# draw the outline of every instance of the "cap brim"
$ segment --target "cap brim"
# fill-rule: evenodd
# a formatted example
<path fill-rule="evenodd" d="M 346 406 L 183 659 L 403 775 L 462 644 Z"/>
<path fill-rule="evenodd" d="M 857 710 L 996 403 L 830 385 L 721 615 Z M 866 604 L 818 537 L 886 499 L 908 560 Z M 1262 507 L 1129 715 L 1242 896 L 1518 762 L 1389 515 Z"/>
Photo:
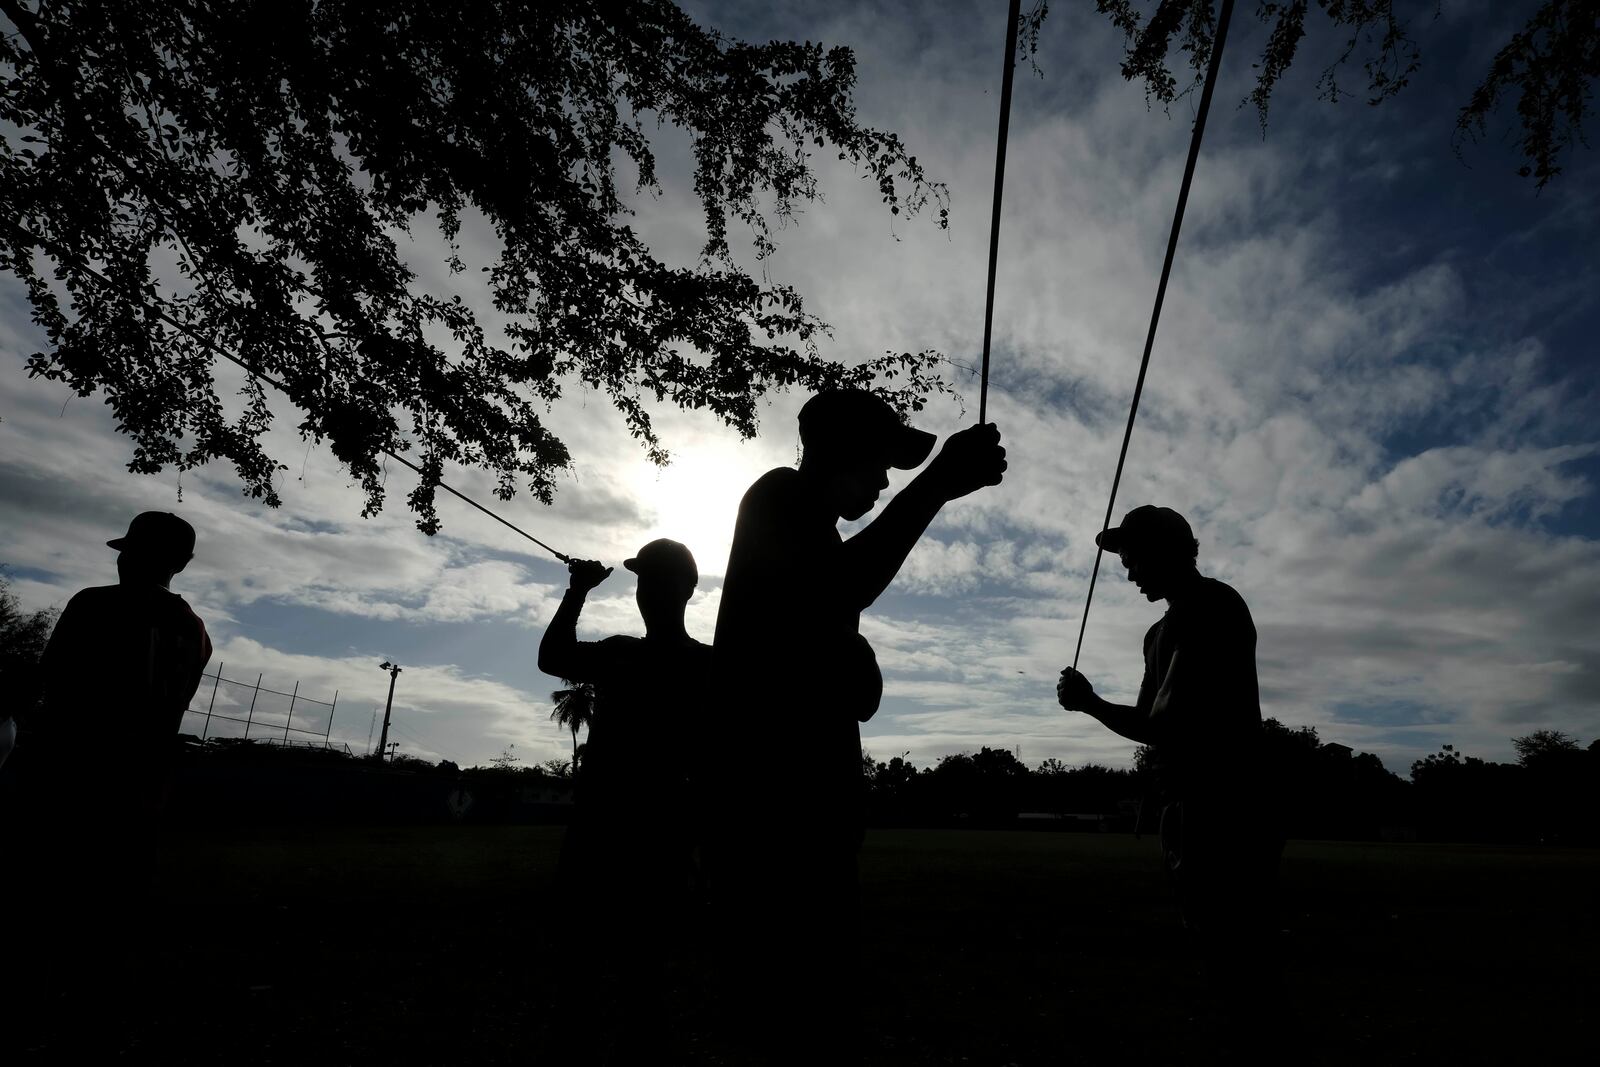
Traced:
<path fill-rule="evenodd" d="M 1129 540 L 1123 528 L 1109 528 L 1096 535 L 1095 542 L 1099 548 L 1112 553 L 1120 553 L 1126 546 Z"/>
<path fill-rule="evenodd" d="M 889 461 L 891 466 L 898 469 L 913 469 L 919 467 L 929 456 L 937 439 L 935 434 L 906 426 L 901 426 L 889 443 Z"/>
<path fill-rule="evenodd" d="M 127 545 L 127 537 L 120 537 L 106 542 L 107 547 L 120 551 Z"/>
<path fill-rule="evenodd" d="M 635 573 L 639 573 L 638 562 L 637 557 L 624 560 L 622 565 L 627 569 Z"/>

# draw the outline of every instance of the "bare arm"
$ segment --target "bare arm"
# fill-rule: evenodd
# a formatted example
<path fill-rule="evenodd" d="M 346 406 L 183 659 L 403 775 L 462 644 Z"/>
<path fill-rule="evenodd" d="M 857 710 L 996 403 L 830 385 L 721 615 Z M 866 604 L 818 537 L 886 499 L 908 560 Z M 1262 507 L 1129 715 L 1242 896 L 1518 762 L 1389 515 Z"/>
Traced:
<path fill-rule="evenodd" d="M 540 642 L 537 665 L 543 673 L 566 679 L 585 680 L 587 662 L 583 644 L 577 640 L 576 624 L 589 591 L 612 574 L 612 569 L 596 561 L 574 560 L 569 565 L 570 580 L 568 588 Z"/>
<path fill-rule="evenodd" d="M 843 568 L 851 593 L 852 604 L 860 609 L 870 606 L 892 581 L 911 551 L 945 502 L 925 470 L 890 501 L 878 518 L 841 545 Z"/>
<path fill-rule="evenodd" d="M 983 424 L 952 434 L 932 463 L 886 506 L 877 519 L 842 545 L 842 558 L 854 605 L 864 609 L 872 604 L 894 579 L 910 552 L 945 503 L 1001 481 L 1007 465 L 998 429 L 991 424 Z"/>
<path fill-rule="evenodd" d="M 1103 725 L 1124 737 L 1140 744 L 1154 744 L 1157 732 L 1147 717 L 1140 713 L 1137 707 L 1117 704 L 1101 700 L 1094 708 L 1087 709 L 1087 713 L 1099 720 Z"/>
<path fill-rule="evenodd" d="M 1112 731 L 1139 744 L 1153 744 L 1157 733 L 1152 719 L 1135 706 L 1115 704 L 1100 697 L 1082 674 L 1070 667 L 1063 670 L 1057 686 L 1058 701 L 1064 709 L 1083 712 L 1095 718 Z"/>

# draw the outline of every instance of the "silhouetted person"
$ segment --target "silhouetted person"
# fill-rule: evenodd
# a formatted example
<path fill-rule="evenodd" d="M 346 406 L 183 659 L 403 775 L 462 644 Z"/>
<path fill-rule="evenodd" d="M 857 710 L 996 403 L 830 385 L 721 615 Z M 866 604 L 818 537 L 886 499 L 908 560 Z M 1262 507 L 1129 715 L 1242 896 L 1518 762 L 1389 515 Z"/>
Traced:
<path fill-rule="evenodd" d="M 848 390 L 817 394 L 798 415 L 803 454 L 799 469 L 776 468 L 755 481 L 741 502 L 724 584 L 714 643 L 719 705 L 712 727 L 723 746 L 720 762 L 726 773 L 720 831 L 712 845 L 712 886 L 723 913 L 735 1010 L 772 1055 L 833 1063 L 857 1054 L 852 1044 L 858 994 L 855 975 L 858 920 L 857 854 L 863 835 L 860 724 L 878 709 L 883 684 L 872 648 L 858 632 L 860 616 L 888 585 L 943 504 L 1001 480 L 1007 462 L 994 425 L 974 426 L 951 436 L 936 458 L 862 530 L 843 540 L 836 525 L 872 510 L 893 469 L 916 469 L 930 454 L 936 437 L 905 425 L 885 401 L 869 392 Z"/>
<path fill-rule="evenodd" d="M 1084 676 L 1072 668 L 1063 669 L 1056 691 L 1062 708 L 1089 714 L 1120 735 L 1150 747 L 1163 850 L 1185 925 L 1197 936 L 1204 957 L 1229 977 L 1247 982 L 1253 995 L 1270 979 L 1266 948 L 1275 924 L 1273 893 L 1282 839 L 1274 830 L 1275 810 L 1262 761 L 1262 727 L 1255 659 L 1256 631 L 1246 603 L 1234 589 L 1197 571 L 1198 544 L 1185 518 L 1172 509 L 1146 505 L 1130 511 L 1121 526 L 1102 531 L 1095 540 L 1107 552 L 1119 554 L 1129 578 L 1149 601 L 1167 600 L 1169 609 L 1144 635 L 1144 675 L 1135 706 L 1118 705 L 1100 698 Z"/>
<path fill-rule="evenodd" d="M 182 719 L 213 650 L 204 623 L 168 585 L 192 558 L 196 535 L 191 524 L 168 512 L 147 512 L 134 517 L 125 535 L 106 543 L 117 551 L 118 585 L 84 589 L 68 600 L 39 662 L 40 700 L 22 724 L 15 758 L 27 766 L 22 786 L 32 837 L 26 880 L 32 946 L 48 1018 L 58 1010 L 81 1016 L 86 1005 L 109 1012 L 93 1030 L 68 1031 L 78 1037 L 100 1032 L 113 1041 L 138 995 L 149 991 L 148 948 L 140 939 L 160 925 L 154 908 L 155 821 L 170 785 Z"/>
<path fill-rule="evenodd" d="M 170 582 L 192 560 L 196 532 L 188 522 L 168 512 L 145 512 L 132 519 L 127 534 L 106 543 L 117 551 L 118 584 L 84 589 L 71 598 L 59 618 L 40 661 L 41 704 L 28 725 L 56 753 L 70 751 L 72 760 L 101 764 L 138 794 L 138 803 L 151 803 L 158 797 L 156 768 L 169 766 L 174 741 L 213 649 L 205 626 L 182 597 L 170 591 Z"/>
<path fill-rule="evenodd" d="M 689 791 L 711 671 L 711 647 L 688 636 L 683 615 L 699 579 L 691 551 L 678 542 L 658 538 L 623 565 L 638 575 L 637 603 L 646 628 L 645 638 L 617 635 L 594 643 L 576 640 L 576 625 L 587 594 L 613 572 L 598 561 L 572 561 L 569 587 L 540 644 L 538 665 L 543 672 L 595 687 L 594 703 L 584 755 L 576 772 L 576 807 L 563 846 L 560 875 L 564 890 L 582 905 L 581 943 L 574 942 L 578 1010 L 589 1016 L 590 1025 L 575 1028 L 575 1036 L 590 1045 L 571 1054 L 612 1062 L 661 1062 L 659 1014 L 672 950 L 668 935 L 683 925 L 691 890 L 694 806 Z M 609 1059 L 599 1046 L 612 1042 L 618 1043 Z M 615 1006 L 595 1003 L 615 998 Z"/>

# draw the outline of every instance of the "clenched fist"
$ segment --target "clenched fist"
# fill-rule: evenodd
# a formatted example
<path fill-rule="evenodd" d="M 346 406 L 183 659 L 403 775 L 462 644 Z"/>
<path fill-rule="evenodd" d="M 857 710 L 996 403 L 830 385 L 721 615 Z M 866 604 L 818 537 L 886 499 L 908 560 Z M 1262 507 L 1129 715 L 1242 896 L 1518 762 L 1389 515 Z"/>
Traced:
<path fill-rule="evenodd" d="M 586 593 L 600 584 L 610 576 L 614 569 L 597 561 L 574 559 L 569 564 L 569 590 L 582 593 Z"/>
<path fill-rule="evenodd" d="M 1066 710 L 1084 712 L 1088 711 L 1100 701 L 1089 681 L 1074 668 L 1069 667 L 1062 670 L 1056 689 L 1058 703 Z"/>
<path fill-rule="evenodd" d="M 967 495 L 982 487 L 1000 484 L 1007 466 L 1006 451 L 1000 443 L 1000 433 L 995 425 L 986 423 L 973 426 L 951 435 L 928 468 L 928 472 L 944 499 L 951 500 Z"/>

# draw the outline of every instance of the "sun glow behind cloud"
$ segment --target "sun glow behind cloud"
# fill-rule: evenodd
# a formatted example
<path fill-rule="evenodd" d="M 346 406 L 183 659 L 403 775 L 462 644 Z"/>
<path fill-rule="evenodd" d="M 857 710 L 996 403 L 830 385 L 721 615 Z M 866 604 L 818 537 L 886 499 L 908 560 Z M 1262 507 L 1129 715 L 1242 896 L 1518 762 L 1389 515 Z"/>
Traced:
<path fill-rule="evenodd" d="M 664 537 L 685 543 L 694 555 L 702 574 L 721 574 L 726 564 L 739 504 L 749 485 L 772 465 L 761 452 L 724 441 L 700 441 L 675 450 L 672 463 L 660 469 L 642 458 L 634 462 L 627 481 L 649 522 L 646 540 Z"/>
<path fill-rule="evenodd" d="M 1595 152 L 1573 156 L 1573 173 L 1538 196 L 1496 180 L 1487 155 L 1468 171 L 1442 152 L 1457 96 L 1422 84 L 1384 109 L 1331 108 L 1314 98 L 1315 56 L 1283 91 L 1264 141 L 1251 113 L 1214 112 L 1118 508 L 1159 501 L 1189 512 L 1210 570 L 1244 592 L 1256 617 L 1266 711 L 1383 756 L 1398 771 L 1446 741 L 1481 757 L 1509 758 L 1508 737 L 1539 725 L 1593 738 L 1600 667 L 1593 620 L 1600 616 L 1593 380 Z M 868 731 L 871 749 L 928 762 L 952 751 L 1021 745 L 1025 757 L 1126 763 L 1134 746 L 1054 707 L 1053 678 L 1071 651 L 1188 135 L 1184 114 L 1156 115 L 1104 58 L 1117 50 L 1092 10 L 1047 22 L 1045 77 L 1017 81 L 989 404 L 1014 461 L 1004 484 L 948 506 L 863 623 L 887 675 L 888 700 Z M 196 523 L 204 548 L 177 585 L 211 627 L 230 675 L 250 668 L 362 709 L 334 727 L 359 749 L 388 679 L 373 666 L 384 657 L 405 661 L 403 722 L 426 743 L 411 751 L 482 761 L 512 742 L 532 761 L 567 753 L 571 738 L 547 720 L 550 689 L 529 654 L 567 584 L 566 570 L 490 519 L 447 500 L 441 537 L 420 536 L 401 502 L 415 480 L 393 467 L 386 513 L 361 520 L 359 492 L 323 446 L 305 447 L 285 409 L 272 453 L 287 463 L 279 512 L 243 498 L 227 467 L 141 478 L 123 471 L 130 448 L 100 404 L 26 377 L 20 359 L 41 345 L 16 287 L 0 287 L 0 534 L 26 604 L 43 607 L 108 578 L 106 541 L 139 509 L 176 509 Z M 886 216 L 874 190 L 846 165 L 819 160 L 827 202 L 812 205 L 761 269 L 806 293 L 807 307 L 834 326 L 821 349 L 836 358 L 929 347 L 966 359 L 981 319 L 993 147 L 996 9 L 949 4 L 917 18 L 939 32 L 907 35 L 905 13 L 847 4 L 709 6 L 705 20 L 745 39 L 825 39 L 858 47 L 862 115 L 899 131 L 954 192 L 950 231 Z M 689 609 L 689 632 L 710 639 L 740 495 L 768 468 L 795 462 L 795 392 L 771 396 L 756 439 L 744 443 L 710 414 L 662 406 L 651 415 L 674 463 L 654 468 L 600 393 L 574 383 L 549 420 L 575 459 L 552 505 L 494 501 L 491 478 L 453 469 L 449 481 L 563 551 L 616 564 L 659 535 L 689 544 L 704 576 Z M 1161 610 L 1137 598 L 1112 560 L 1102 572 L 1082 660 L 1106 696 L 1130 701 L 1140 676 L 1140 637 Z M 693 265 L 704 237 L 682 159 L 663 136 L 663 190 L 638 200 L 640 233 L 669 261 Z M 619 571 L 587 601 L 584 638 L 642 631 L 631 575 Z M 473 276 L 441 277 L 438 247 L 416 253 L 420 283 L 449 293 Z M 972 417 L 939 402 L 914 421 L 943 435 Z M 468 222 L 463 249 L 490 255 L 495 235 Z M 1349 162 L 1393 159 L 1404 166 L 1350 169 Z M 1250 74 L 1241 63 L 1230 96 L 1241 97 Z"/>

